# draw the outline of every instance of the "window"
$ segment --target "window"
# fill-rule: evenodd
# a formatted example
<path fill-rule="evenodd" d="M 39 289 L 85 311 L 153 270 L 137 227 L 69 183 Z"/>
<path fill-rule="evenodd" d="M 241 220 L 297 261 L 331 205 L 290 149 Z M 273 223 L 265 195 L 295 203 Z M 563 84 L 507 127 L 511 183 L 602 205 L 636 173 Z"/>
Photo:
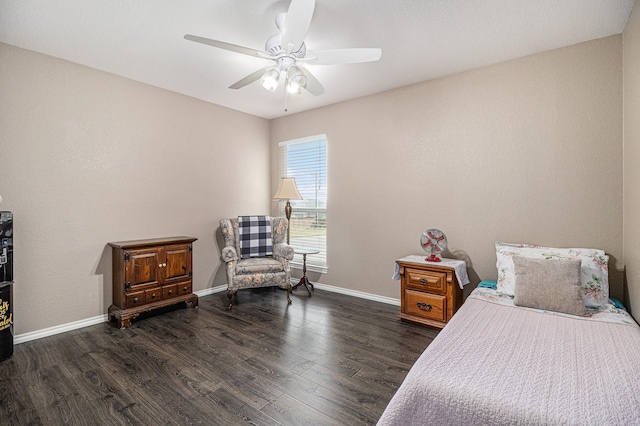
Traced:
<path fill-rule="evenodd" d="M 317 249 L 320 254 L 307 255 L 307 269 L 318 272 L 327 273 L 326 239 L 327 223 L 326 212 L 327 190 L 327 175 L 326 134 L 309 137 L 279 143 L 280 167 L 280 177 L 294 177 L 299 191 L 304 200 L 291 200 L 292 211 L 290 227 L 290 243 L 294 248 Z M 302 267 L 302 255 L 296 254 L 292 263 L 293 267 Z M 284 207 L 287 203 L 283 201 L 280 205 L 280 215 L 285 216 Z"/>

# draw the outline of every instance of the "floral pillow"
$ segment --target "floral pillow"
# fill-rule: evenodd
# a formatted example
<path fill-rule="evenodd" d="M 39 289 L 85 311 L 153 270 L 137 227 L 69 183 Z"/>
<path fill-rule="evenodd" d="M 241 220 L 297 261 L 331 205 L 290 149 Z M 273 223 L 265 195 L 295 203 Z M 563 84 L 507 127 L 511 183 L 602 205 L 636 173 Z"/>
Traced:
<path fill-rule="evenodd" d="M 497 261 L 496 266 L 498 271 L 497 290 L 504 295 L 514 296 L 515 284 L 516 277 L 513 256 L 519 256 L 537 259 L 581 259 L 581 272 L 580 276 L 582 297 L 586 307 L 597 307 L 607 303 L 609 294 L 608 273 L 608 257 L 603 250 L 578 248 L 558 248 L 544 247 L 526 244 L 512 244 L 500 242 L 496 242 L 496 251 Z"/>

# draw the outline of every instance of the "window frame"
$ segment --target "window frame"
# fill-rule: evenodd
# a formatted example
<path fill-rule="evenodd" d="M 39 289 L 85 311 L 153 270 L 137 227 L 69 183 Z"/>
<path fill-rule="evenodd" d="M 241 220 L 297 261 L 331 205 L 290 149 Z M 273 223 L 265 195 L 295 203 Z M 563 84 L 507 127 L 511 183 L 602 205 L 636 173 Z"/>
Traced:
<path fill-rule="evenodd" d="M 323 185 L 321 192 L 325 192 L 324 208 L 320 208 L 316 204 L 316 208 L 302 208 L 304 212 L 320 215 L 324 215 L 324 223 L 325 227 L 324 240 L 320 247 L 310 245 L 308 246 L 302 246 L 298 245 L 299 248 L 318 248 L 323 256 L 313 255 L 307 255 L 306 264 L 307 271 L 326 273 L 328 272 L 327 239 L 327 202 L 326 197 L 328 175 L 327 157 L 328 141 L 325 133 L 311 136 L 278 142 L 278 158 L 279 178 L 286 177 L 296 177 L 295 173 L 291 174 L 288 158 L 288 147 L 296 145 L 308 144 L 316 142 L 323 143 L 324 150 L 323 154 L 318 148 L 317 154 L 323 155 L 324 169 L 320 168 L 317 170 L 324 175 Z M 300 254 L 295 254 L 294 258 L 290 263 L 291 267 L 297 269 L 303 269 L 303 256 Z M 308 192 L 304 188 L 304 182 L 296 180 L 296 184 L 304 199 L 308 199 L 302 192 Z M 278 207 L 278 211 L 280 215 L 285 216 L 284 208 L 287 201 L 280 201 Z M 292 219 L 295 218 L 296 209 L 294 200 L 291 200 L 292 208 Z M 318 193 L 316 193 L 314 200 L 319 201 L 318 197 Z M 292 243 L 291 246 L 297 246 Z"/>

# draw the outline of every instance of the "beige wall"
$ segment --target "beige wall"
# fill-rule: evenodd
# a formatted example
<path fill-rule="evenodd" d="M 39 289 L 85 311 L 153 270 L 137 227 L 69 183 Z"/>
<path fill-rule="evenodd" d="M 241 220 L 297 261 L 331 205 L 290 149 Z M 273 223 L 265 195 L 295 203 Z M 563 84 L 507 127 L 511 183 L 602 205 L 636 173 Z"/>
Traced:
<path fill-rule="evenodd" d="M 238 215 L 243 212 L 265 212 L 270 206 L 268 121 L 75 64 L 6 45 L 0 44 L 0 193 L 4 199 L 0 210 L 12 210 L 15 215 L 15 270 L 14 303 L 15 334 L 20 334 L 105 314 L 111 302 L 111 255 L 105 244 L 111 241 L 181 235 L 198 237 L 194 245 L 194 290 L 200 290 L 226 282 L 214 236 L 220 218 Z"/>
<path fill-rule="evenodd" d="M 636 319 L 640 319 L 640 4 L 636 3 L 623 34 L 624 70 L 624 231 L 624 261 L 626 268 L 628 296 L 632 312 Z"/>
<path fill-rule="evenodd" d="M 399 283 L 390 280 L 395 259 L 421 251 L 418 242 L 421 231 L 434 226 L 447 233 L 451 256 L 467 259 L 473 284 L 496 276 L 494 244 L 496 240 L 568 247 L 582 246 L 603 248 L 612 258 L 610 264 L 613 296 L 622 296 L 622 263 L 622 47 L 620 35 L 589 42 L 286 117 L 271 121 L 272 193 L 277 185 L 277 142 L 326 132 L 328 140 L 328 274 L 311 276 L 322 283 L 390 297 L 399 298 Z"/>
<path fill-rule="evenodd" d="M 276 207 L 269 198 L 277 188 L 277 142 L 326 132 L 329 142 L 329 274 L 310 276 L 323 283 L 393 298 L 399 297 L 398 283 L 390 280 L 394 259 L 420 251 L 417 238 L 424 229 L 435 226 L 447 232 L 451 255 L 468 260 L 473 283 L 496 278 L 494 240 L 603 248 L 613 257 L 610 263 L 613 295 L 621 298 L 622 233 L 622 37 L 614 36 L 275 120 L 268 121 L 47 56 L 0 44 L 0 193 L 4 198 L 0 210 L 12 210 L 16 216 L 16 283 L 14 287 L 15 331 L 20 334 L 104 314 L 111 301 L 111 257 L 106 242 L 174 235 L 195 235 L 195 291 L 222 284 L 226 281 L 214 235 L 219 218 Z M 638 203 L 638 187 L 625 186 L 625 232 L 626 258 L 632 306 L 639 310 L 638 265 Z M 625 127 L 626 182 L 638 180 L 634 159 L 640 157 L 637 126 Z M 626 117 L 639 115 L 628 107 L 632 97 L 638 110 L 638 81 L 625 75 Z M 625 34 L 625 68 L 633 57 L 626 40 L 638 42 L 637 7 Z"/>

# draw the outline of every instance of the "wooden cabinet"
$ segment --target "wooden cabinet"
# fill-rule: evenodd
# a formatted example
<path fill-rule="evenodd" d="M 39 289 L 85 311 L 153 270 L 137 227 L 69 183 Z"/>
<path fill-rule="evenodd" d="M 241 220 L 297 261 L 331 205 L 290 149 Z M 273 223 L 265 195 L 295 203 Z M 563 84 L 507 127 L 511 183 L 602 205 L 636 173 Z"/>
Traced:
<path fill-rule="evenodd" d="M 187 301 L 193 307 L 198 307 L 198 296 L 192 293 L 192 244 L 197 238 L 185 237 L 174 237 L 109 243 L 112 248 L 113 278 L 113 302 L 108 311 L 110 321 L 114 319 L 119 321 L 120 327 L 125 328 L 130 325 L 130 321 L 144 312 Z"/>
<path fill-rule="evenodd" d="M 399 259 L 398 263 L 401 280 L 401 313 L 397 316 L 405 321 L 436 327 L 443 328 L 462 304 L 462 290 L 459 285 L 456 277 L 454 268 L 431 263 L 427 264 L 421 263 L 405 262 Z"/>

